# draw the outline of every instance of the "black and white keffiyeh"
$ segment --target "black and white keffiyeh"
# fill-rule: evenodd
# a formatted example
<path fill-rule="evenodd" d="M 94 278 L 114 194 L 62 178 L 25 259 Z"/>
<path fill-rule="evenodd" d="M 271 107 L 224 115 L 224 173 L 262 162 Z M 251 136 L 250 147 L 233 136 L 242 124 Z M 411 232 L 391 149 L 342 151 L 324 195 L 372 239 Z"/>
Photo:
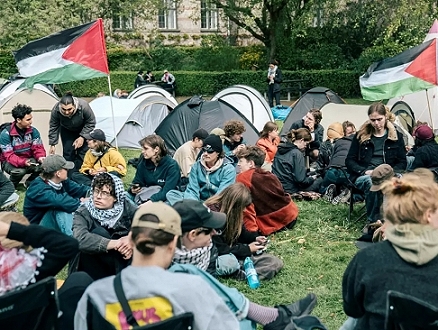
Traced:
<path fill-rule="evenodd" d="M 210 242 L 210 245 L 205 247 L 188 250 L 184 245 L 180 248 L 176 248 L 173 259 L 173 263 L 184 264 L 189 264 L 193 265 L 202 270 L 206 271 L 209 265 L 210 261 L 211 250 L 213 246 L 213 242 Z"/>
<path fill-rule="evenodd" d="M 93 199 L 93 190 L 91 190 L 90 197 L 85 204 L 92 218 L 97 219 L 100 223 L 102 227 L 113 228 L 122 215 L 124 208 L 125 193 L 123 184 L 122 180 L 113 174 L 106 173 L 111 176 L 115 184 L 115 194 L 117 200 L 114 205 L 112 209 L 99 209 L 95 207 Z M 98 173 L 93 180 L 99 175 Z"/>

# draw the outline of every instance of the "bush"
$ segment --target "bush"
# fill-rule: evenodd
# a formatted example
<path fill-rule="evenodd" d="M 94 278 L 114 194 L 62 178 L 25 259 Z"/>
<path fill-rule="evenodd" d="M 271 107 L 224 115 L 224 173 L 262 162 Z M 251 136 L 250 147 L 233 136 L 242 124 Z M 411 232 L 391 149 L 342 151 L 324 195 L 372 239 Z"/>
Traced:
<path fill-rule="evenodd" d="M 220 72 L 205 72 L 173 71 L 177 81 L 177 95 L 188 96 L 198 94 L 211 96 L 228 87 L 237 84 L 249 85 L 262 93 L 266 92 L 267 86 L 265 80 L 265 71 L 242 71 Z M 293 71 L 283 70 L 284 79 L 305 79 L 304 87 L 309 88 L 319 86 L 323 86 L 331 89 L 336 92 L 342 97 L 356 97 L 360 95 L 359 83 L 359 77 L 362 72 L 343 70 L 311 70 Z M 108 93 L 108 84 L 106 78 L 97 78 L 89 80 L 73 82 L 64 84 L 58 86 L 60 93 L 71 91 L 76 95 L 87 97 L 94 97 L 100 92 Z M 133 89 L 136 72 L 111 72 L 111 81 L 113 91 L 117 88 L 129 90 Z"/>

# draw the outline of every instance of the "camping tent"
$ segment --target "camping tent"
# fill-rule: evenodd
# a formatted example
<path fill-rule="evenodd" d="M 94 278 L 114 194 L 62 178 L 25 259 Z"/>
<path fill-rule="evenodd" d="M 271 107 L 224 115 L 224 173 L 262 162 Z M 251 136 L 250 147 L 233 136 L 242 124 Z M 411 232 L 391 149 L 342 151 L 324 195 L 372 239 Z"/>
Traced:
<path fill-rule="evenodd" d="M 255 144 L 258 139 L 258 133 L 256 129 L 248 119 L 234 107 L 223 100 L 207 101 L 203 101 L 199 103 L 191 105 L 193 99 L 189 99 L 180 104 L 164 119 L 155 132 L 163 138 L 170 152 L 173 153 L 184 143 L 192 139 L 193 132 L 199 128 L 203 128 L 210 132 L 213 128 L 222 127 L 226 121 L 235 119 L 243 122 L 246 129 L 246 131 L 243 135 L 246 141 L 250 144 Z"/>
<path fill-rule="evenodd" d="M 0 103 L 5 99 L 7 98 L 20 88 L 24 81 L 24 79 L 18 79 L 8 82 L 8 81 L 2 85 L 2 87 L 0 90 Z M 34 85 L 33 89 L 37 89 L 46 92 L 46 93 L 51 95 L 56 98 L 58 98 L 54 91 L 46 85 L 39 84 L 35 84 L 37 85 Z"/>
<path fill-rule="evenodd" d="M 401 125 L 411 134 L 413 133 L 413 130 L 416 123 L 415 120 L 415 116 L 412 110 L 408 104 L 402 101 L 398 101 L 392 106 L 391 111 L 398 119 Z"/>
<path fill-rule="evenodd" d="M 220 99 L 232 105 L 238 110 L 260 131 L 262 130 L 266 122 L 274 120 L 270 107 L 262 95 L 258 91 L 251 87 L 243 85 L 235 85 L 225 89 L 216 94 L 211 100 L 216 100 Z"/>
<path fill-rule="evenodd" d="M 0 100 L 0 122 L 2 123 L 13 120 L 11 113 L 13 107 L 19 104 L 25 104 L 29 106 L 33 109 L 32 116 L 33 114 L 33 124 L 39 131 L 47 152 L 49 146 L 48 143 L 48 138 L 49 124 L 51 111 L 56 103 L 59 101 L 58 97 L 54 95 L 51 91 L 41 84 L 41 89 L 34 88 L 32 91 L 26 88 L 21 88 L 8 95 Z M 61 148 L 59 143 L 59 148 Z"/>
<path fill-rule="evenodd" d="M 144 85 L 140 86 L 134 90 L 128 95 L 128 99 L 141 99 L 145 98 L 149 95 L 159 95 L 164 97 L 170 101 L 177 107 L 178 103 L 172 94 L 171 94 L 167 91 L 161 87 L 154 84 L 146 84 L 148 85 Z"/>
<path fill-rule="evenodd" d="M 117 144 L 119 147 L 140 148 L 138 141 L 144 137 L 153 133 L 158 126 L 168 114 L 176 106 L 163 96 L 150 94 L 146 98 L 134 99 L 120 99 L 112 98 L 114 113 L 114 123 L 117 136 Z M 114 144 L 114 129 L 111 111 L 111 98 L 108 96 L 94 99 L 90 104 L 96 116 L 96 127 L 101 129 L 106 133 L 107 141 Z"/>
<path fill-rule="evenodd" d="M 327 103 L 345 104 L 345 102 L 334 92 L 327 88 L 323 87 L 316 87 L 309 90 L 300 97 L 292 106 L 292 110 L 287 117 L 284 122 L 280 135 L 286 135 L 293 123 L 303 118 L 310 109 L 315 108 L 319 109 Z"/>

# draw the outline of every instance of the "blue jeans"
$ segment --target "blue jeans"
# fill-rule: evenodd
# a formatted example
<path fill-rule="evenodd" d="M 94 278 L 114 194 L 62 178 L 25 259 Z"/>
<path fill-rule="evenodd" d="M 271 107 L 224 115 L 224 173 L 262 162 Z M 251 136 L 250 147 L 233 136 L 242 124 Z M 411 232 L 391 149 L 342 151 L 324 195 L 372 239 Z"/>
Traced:
<path fill-rule="evenodd" d="M 380 210 L 383 202 L 383 194 L 379 191 L 375 192 L 369 191 L 372 185 L 371 176 L 367 175 L 363 175 L 356 179 L 355 185 L 359 189 L 364 193 L 365 197 L 366 210 L 367 214 L 367 219 L 369 223 L 375 222 L 381 218 L 381 214 Z"/>
<path fill-rule="evenodd" d="M 356 326 L 358 319 L 350 317 L 348 317 L 346 321 L 343 324 L 339 330 L 354 330 L 354 329 Z"/>
<path fill-rule="evenodd" d="M 240 264 L 238 260 L 234 255 L 230 253 L 231 254 L 222 255 L 218 256 L 218 257 L 216 261 L 216 275 L 219 276 L 224 276 L 233 274 L 241 268 Z"/>
<path fill-rule="evenodd" d="M 330 167 L 326 172 L 319 192 L 323 195 L 326 191 L 327 187 L 331 184 L 340 185 L 348 183 L 348 179 L 345 175 L 346 172 L 338 168 L 336 168 Z"/>
<path fill-rule="evenodd" d="M 72 228 L 73 222 L 73 215 L 74 214 L 55 210 L 50 210 L 45 214 L 40 223 L 43 227 L 54 229 L 59 231 L 69 236 L 73 236 Z"/>
<path fill-rule="evenodd" d="M 167 192 L 166 197 L 167 200 L 170 205 L 173 205 L 178 202 L 183 200 L 184 196 L 184 192 L 182 192 L 178 190 L 169 190 L 171 191 Z"/>

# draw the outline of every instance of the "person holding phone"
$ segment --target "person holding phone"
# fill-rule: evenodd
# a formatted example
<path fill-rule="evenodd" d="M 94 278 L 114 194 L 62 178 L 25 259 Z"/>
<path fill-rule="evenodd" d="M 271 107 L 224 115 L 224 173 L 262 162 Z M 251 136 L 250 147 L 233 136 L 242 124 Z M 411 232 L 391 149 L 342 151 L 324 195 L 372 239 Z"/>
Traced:
<path fill-rule="evenodd" d="M 4 171 L 10 175 L 10 179 L 16 188 L 26 174 L 31 174 L 26 181 L 25 186 L 26 188 L 39 174 L 40 169 L 39 165 L 42 163 L 46 156 L 46 152 L 39 132 L 32 124 L 33 119 L 32 112 L 32 108 L 26 105 L 18 104 L 12 110 L 12 114 L 14 121 L 9 125 L 5 125 L 0 134 L 0 144 L 1 150 L 0 161 L 2 162 Z"/>

